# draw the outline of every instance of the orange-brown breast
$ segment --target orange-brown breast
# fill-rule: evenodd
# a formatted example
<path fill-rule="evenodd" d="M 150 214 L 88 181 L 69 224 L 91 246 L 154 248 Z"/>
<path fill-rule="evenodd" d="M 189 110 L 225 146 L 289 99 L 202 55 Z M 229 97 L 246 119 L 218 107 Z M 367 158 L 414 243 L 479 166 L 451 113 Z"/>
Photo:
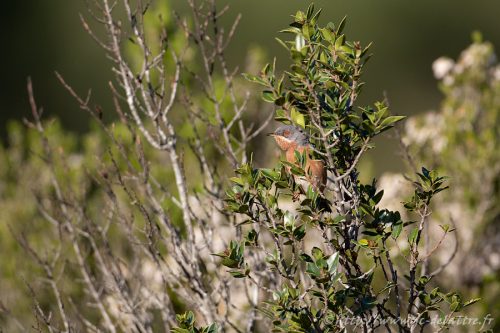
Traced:
<path fill-rule="evenodd" d="M 276 142 L 280 148 L 281 149 L 286 151 L 292 147 L 292 145 L 296 145 L 295 142 L 292 141 L 282 136 L 276 135 L 275 134 L 274 138 Z"/>
<path fill-rule="evenodd" d="M 296 151 L 302 154 L 306 148 L 302 146 L 300 147 L 297 146 L 296 143 L 292 143 L 286 151 L 286 160 L 291 163 L 296 163 L 295 152 Z"/>
<path fill-rule="evenodd" d="M 307 154 L 306 157 L 307 158 L 306 162 L 305 171 L 307 175 L 306 177 L 309 182 L 313 187 L 321 192 L 323 192 L 326 186 L 327 178 L 327 174 L 323 160 L 316 160 L 310 159 L 309 154 Z M 296 163 L 295 152 L 296 151 L 302 154 L 307 147 L 301 146 L 295 148 L 291 148 L 286 151 L 286 160 L 291 163 Z"/>

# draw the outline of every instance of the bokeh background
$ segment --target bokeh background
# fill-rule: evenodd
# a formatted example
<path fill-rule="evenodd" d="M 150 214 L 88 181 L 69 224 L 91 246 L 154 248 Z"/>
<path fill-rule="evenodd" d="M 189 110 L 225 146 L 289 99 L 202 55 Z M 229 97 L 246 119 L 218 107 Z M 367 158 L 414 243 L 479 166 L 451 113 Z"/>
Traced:
<path fill-rule="evenodd" d="M 364 44 L 373 42 L 373 56 L 366 68 L 364 79 L 368 83 L 361 98 L 363 105 L 383 98 L 384 94 L 388 97 L 394 114 L 410 115 L 437 108 L 441 97 L 431 70 L 432 61 L 443 55 L 455 58 L 470 42 L 471 31 L 481 31 L 485 39 L 500 46 L 500 30 L 498 26 L 498 14 L 500 10 L 500 2 L 488 0 L 466 1 L 435 1 L 427 0 L 415 2 L 396 0 L 381 0 L 345 1 L 317 0 L 315 5 L 324 9 L 321 20 L 338 22 L 344 16 L 348 17 L 347 34 L 350 39 L 359 40 Z M 89 120 L 86 114 L 78 110 L 74 100 L 62 89 L 53 72 L 58 70 L 80 93 L 91 89 L 94 103 L 101 105 L 105 110 L 110 107 L 110 95 L 106 82 L 111 78 L 110 65 L 104 54 L 82 28 L 79 17 L 80 13 L 86 15 L 85 0 L 57 0 L 45 1 L 31 0 L 26 1 L 6 1 L 0 14 L 0 34 L 2 42 L 0 77 L 1 82 L 0 99 L 0 136 L 5 140 L 7 122 L 11 119 L 20 119 L 29 112 L 26 90 L 26 77 L 31 76 L 34 82 L 38 103 L 44 107 L 46 113 L 60 117 L 65 128 L 80 133 L 87 131 Z M 306 6 L 305 1 L 293 0 L 220 1 L 221 6 L 230 2 L 230 12 L 224 19 L 234 18 L 238 13 L 242 14 L 237 36 L 229 50 L 228 56 L 233 65 L 237 65 L 243 59 L 249 47 L 258 46 L 263 48 L 268 62 L 276 55 L 281 69 L 288 64 L 287 54 L 274 39 L 278 31 L 289 23 L 289 15 Z M 402 166 L 394 154 L 396 143 L 389 138 L 379 142 L 378 159 L 372 162 L 377 173 L 397 170 Z M 170 0 L 172 7 L 181 13 L 188 9 L 182 0 Z M 113 111 L 104 114 L 112 116 Z"/>
<path fill-rule="evenodd" d="M 500 12 L 500 2 L 490 0 L 460 1 L 344 0 L 318 0 L 315 7 L 324 9 L 320 23 L 337 22 L 347 15 L 346 33 L 349 40 L 359 40 L 365 45 L 373 41 L 373 56 L 365 69 L 365 88 L 359 104 L 370 104 L 387 96 L 393 114 L 408 116 L 422 114 L 423 121 L 416 116 L 406 122 L 412 130 L 406 133 L 418 138 L 414 148 L 419 162 L 437 165 L 443 173 L 452 176 L 453 187 L 438 203 L 439 214 L 433 224 L 447 223 L 448 215 L 456 216 L 462 247 L 447 275 L 437 283 L 459 289 L 468 298 L 479 296 L 485 298 L 474 314 L 481 316 L 490 313 L 498 314 L 500 295 L 500 211 L 497 204 L 500 200 L 500 156 L 496 143 L 500 141 L 498 122 L 500 87 L 497 83 L 485 84 L 484 79 L 492 68 L 485 64 L 491 53 L 489 47 L 477 42 L 469 50 L 470 55 L 476 53 L 472 66 L 464 66 L 463 59 L 453 65 L 463 70 L 452 73 L 455 81 L 440 92 L 431 67 L 434 60 L 444 55 L 454 59 L 471 44 L 471 32 L 480 30 L 484 39 L 499 47 L 500 31 L 497 17 Z M 93 167 L 102 139 L 98 130 L 84 138 L 83 134 L 90 131 L 91 121 L 59 83 L 53 71 L 59 71 L 81 96 L 92 88 L 92 103 L 102 106 L 106 121 L 111 121 L 114 114 L 107 82 L 112 79 L 111 63 L 82 27 L 79 14 L 87 15 L 85 0 L 5 1 L 0 12 L 1 59 L 0 74 L 0 141 L 12 149 L 0 147 L 0 253 L 4 254 L 0 271 L 0 323 L 11 318 L 1 307 L 3 301 L 27 319 L 32 317 L 31 300 L 25 296 L 23 278 L 32 271 L 17 266 L 29 266 L 28 262 L 8 229 L 27 230 L 44 246 L 51 236 L 43 227 L 32 192 L 32 187 L 45 185 L 43 174 L 48 171 L 33 153 L 39 142 L 34 135 L 25 135 L 19 126 L 11 126 L 11 141 L 6 140 L 8 124 L 24 117 L 31 118 L 25 79 L 32 77 L 38 105 L 45 107 L 44 119 L 53 116 L 61 119 L 64 132 L 57 121 L 51 134 L 70 153 L 85 146 L 84 161 Z M 290 21 L 290 15 L 297 10 L 306 8 L 309 2 L 296 0 L 220 0 L 220 6 L 230 3 L 230 10 L 223 18 L 223 26 L 229 27 L 232 20 L 241 12 L 242 17 L 236 36 L 227 53 L 231 66 L 247 67 L 248 57 L 263 55 L 254 63 L 269 62 L 275 55 L 280 70 L 289 65 L 288 55 L 274 39 Z M 362 161 L 364 183 L 387 172 L 404 171 L 393 130 L 377 142 L 378 147 Z M 379 179 L 388 202 L 399 205 L 407 193 L 400 193 L 403 181 L 387 175 Z M 475 121 L 474 111 L 479 105 L 484 111 L 479 129 L 461 126 Z M 169 6 L 182 14 L 188 10 L 184 0 L 158 0 L 169 2 Z M 434 141 L 440 138 L 451 142 L 437 152 L 432 149 Z M 88 182 L 85 168 L 75 167 L 75 174 Z M 487 202 L 483 215 L 475 213 Z M 428 110 L 447 111 L 424 115 Z M 462 93 L 466 90 L 472 90 L 471 98 Z M 81 137 L 66 135 L 68 129 Z M 452 249 L 451 245 L 445 243 L 444 249 Z"/>

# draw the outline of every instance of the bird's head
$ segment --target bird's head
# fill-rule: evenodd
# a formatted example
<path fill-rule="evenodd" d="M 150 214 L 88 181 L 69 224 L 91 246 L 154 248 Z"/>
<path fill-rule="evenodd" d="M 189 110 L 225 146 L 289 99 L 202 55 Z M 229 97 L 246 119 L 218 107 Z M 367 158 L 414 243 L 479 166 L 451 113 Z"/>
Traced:
<path fill-rule="evenodd" d="M 274 138 L 279 147 L 283 150 L 287 150 L 291 147 L 295 147 L 308 146 L 309 144 L 309 140 L 306 134 L 300 129 L 292 125 L 284 125 L 277 128 L 274 133 L 271 134 Z"/>

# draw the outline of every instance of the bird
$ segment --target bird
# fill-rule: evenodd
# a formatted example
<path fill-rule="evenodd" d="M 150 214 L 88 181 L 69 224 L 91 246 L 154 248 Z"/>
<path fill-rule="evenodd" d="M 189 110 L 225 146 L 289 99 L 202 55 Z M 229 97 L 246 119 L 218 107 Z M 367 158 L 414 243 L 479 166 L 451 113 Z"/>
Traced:
<path fill-rule="evenodd" d="M 302 154 L 306 151 L 306 156 L 305 169 L 307 181 L 312 185 L 313 189 L 322 193 L 323 193 L 326 186 L 327 178 L 327 173 L 324 162 L 319 159 L 312 159 L 310 155 L 312 148 L 308 135 L 299 128 L 293 125 L 284 125 L 277 128 L 274 132 L 270 134 L 275 140 L 280 149 L 285 151 L 286 162 L 297 164 L 295 152 Z"/>

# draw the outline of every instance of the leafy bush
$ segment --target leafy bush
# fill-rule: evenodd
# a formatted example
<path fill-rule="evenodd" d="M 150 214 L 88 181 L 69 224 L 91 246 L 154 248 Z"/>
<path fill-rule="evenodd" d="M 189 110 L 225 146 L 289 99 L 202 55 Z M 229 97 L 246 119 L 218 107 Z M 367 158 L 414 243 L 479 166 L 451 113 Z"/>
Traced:
<path fill-rule="evenodd" d="M 404 331 L 427 326 L 432 315 L 439 314 L 445 319 L 477 300 L 463 302 L 457 293 L 444 293 L 437 287 L 431 290 L 429 282 L 434 277 L 422 269 L 433 253 L 421 251 L 422 233 L 429 220 L 431 201 L 436 194 L 446 189 L 445 178 L 423 167 L 414 183 L 414 193 L 404 206 L 418 221 L 403 221 L 399 212 L 387 210 L 378 205 L 384 193 L 375 182 L 361 185 L 356 167 L 361 156 L 369 148 L 373 138 L 389 128 L 403 117 L 389 115 L 387 106 L 379 101 L 374 107 L 354 107 L 363 83 L 359 79 L 369 53 L 359 43 L 347 41 L 343 31 L 345 20 L 337 26 L 330 24 L 322 28 L 316 23 L 319 15 L 310 5 L 306 13 L 298 11 L 293 22 L 285 32 L 294 34 L 294 40 L 280 43 L 289 50 L 293 63 L 281 78 L 275 75 L 275 65 L 267 65 L 259 76 L 247 75 L 248 79 L 264 86 L 263 99 L 277 105 L 276 120 L 302 128 L 307 133 L 313 147 L 311 154 L 325 163 L 329 176 L 331 198 L 327 198 L 333 214 L 326 212 L 319 203 L 325 198 L 310 186 L 305 191 L 295 179 L 306 174 L 303 162 L 309 157 L 298 154 L 296 166 L 283 161 L 273 169 L 254 169 L 250 162 L 237 169 L 238 177 L 232 179 L 234 186 L 228 194 L 228 205 L 233 212 L 244 214 L 248 225 L 247 235 L 241 242 L 232 242 L 227 250 L 219 255 L 234 277 L 248 279 L 272 295 L 263 311 L 269 318 L 275 331 L 290 332 L 327 332 L 357 327 L 366 331 L 385 325 L 388 330 L 392 326 Z M 292 210 L 283 204 L 283 199 L 289 197 L 298 204 Z M 263 270 L 253 263 L 265 256 L 267 270 Z M 390 248 L 400 249 L 396 255 Z M 443 229 L 445 235 L 453 230 Z"/>

